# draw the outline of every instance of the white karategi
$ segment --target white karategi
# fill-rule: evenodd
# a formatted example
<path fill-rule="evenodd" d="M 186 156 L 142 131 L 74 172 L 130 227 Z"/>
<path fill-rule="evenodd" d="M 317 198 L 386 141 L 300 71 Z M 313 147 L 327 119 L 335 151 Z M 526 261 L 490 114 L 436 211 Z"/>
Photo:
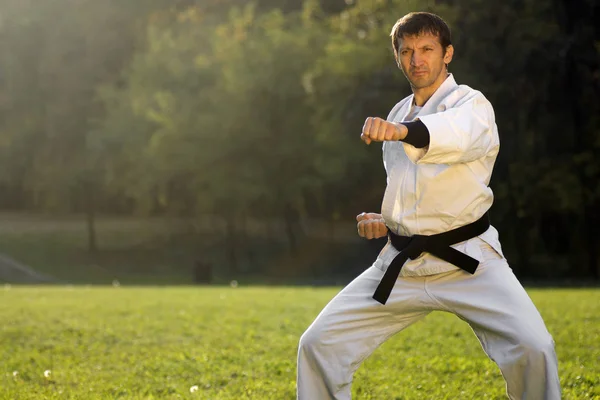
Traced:
<path fill-rule="evenodd" d="M 362 362 L 367 357 L 388 338 L 436 310 L 452 312 L 469 323 L 487 354 L 499 367 L 506 381 L 509 399 L 546 400 L 559 400 L 561 396 L 554 342 L 536 308 L 508 265 L 503 255 L 496 229 L 491 226 L 483 235 L 451 246 L 481 262 L 474 276 L 428 253 L 405 263 L 387 303 L 383 305 L 374 300 L 372 296 L 386 269 L 399 252 L 389 243 L 384 247 L 374 264 L 342 290 L 323 310 L 299 340 L 297 394 L 299 400 L 350 399 L 353 374 Z M 412 95 L 399 102 L 389 114 L 388 121 L 403 122 L 411 114 L 421 120 L 429 130 L 430 145 L 421 150 L 402 142 L 383 142 L 383 158 L 388 179 L 382 206 L 382 215 L 391 232 L 404 236 L 436 234 L 469 224 L 479 219 L 492 205 L 494 195 L 488 186 L 499 149 L 499 139 L 492 105 L 481 93 L 464 85 L 458 85 L 450 74 L 419 112 L 415 113 Z"/>

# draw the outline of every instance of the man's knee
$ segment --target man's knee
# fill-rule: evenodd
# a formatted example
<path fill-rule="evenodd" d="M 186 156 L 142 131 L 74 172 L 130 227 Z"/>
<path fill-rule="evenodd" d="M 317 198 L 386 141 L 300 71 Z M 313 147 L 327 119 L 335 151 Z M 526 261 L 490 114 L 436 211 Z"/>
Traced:
<path fill-rule="evenodd" d="M 322 328 L 321 330 L 316 324 L 313 324 L 303 333 L 300 339 L 299 343 L 299 347 L 300 351 L 308 354 L 312 354 L 318 350 L 322 346 L 323 338 Z"/>
<path fill-rule="evenodd" d="M 340 351 L 340 346 L 344 346 L 344 340 L 340 341 L 341 332 L 333 329 L 327 324 L 325 319 L 317 319 L 302 335 L 299 342 L 299 351 L 310 357 L 320 355 L 318 358 L 334 354 Z"/>
<path fill-rule="evenodd" d="M 551 335 L 547 333 L 537 335 L 528 335 L 520 340 L 519 347 L 522 353 L 528 360 L 546 360 L 551 354 L 553 359 L 555 343 Z"/>

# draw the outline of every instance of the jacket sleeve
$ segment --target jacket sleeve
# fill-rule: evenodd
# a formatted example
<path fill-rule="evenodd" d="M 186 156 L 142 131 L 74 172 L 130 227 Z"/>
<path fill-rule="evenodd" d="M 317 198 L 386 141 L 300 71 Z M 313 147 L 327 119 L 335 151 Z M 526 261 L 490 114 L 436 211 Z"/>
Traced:
<path fill-rule="evenodd" d="M 488 155 L 497 155 L 499 148 L 499 139 L 495 121 L 494 111 L 490 103 L 481 93 L 477 93 L 456 106 L 441 112 L 419 117 L 429 132 L 430 139 L 429 146 L 423 149 L 417 149 L 407 143 L 403 143 L 405 149 L 408 156 L 414 163 L 443 164 L 465 163 L 476 160 Z"/>

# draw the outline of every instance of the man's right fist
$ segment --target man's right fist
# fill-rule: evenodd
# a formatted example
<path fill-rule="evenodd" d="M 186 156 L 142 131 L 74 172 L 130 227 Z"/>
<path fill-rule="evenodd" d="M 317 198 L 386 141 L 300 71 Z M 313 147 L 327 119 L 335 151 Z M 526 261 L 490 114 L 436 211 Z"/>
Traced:
<path fill-rule="evenodd" d="M 358 232 L 359 236 L 364 237 L 368 239 L 375 239 L 383 237 L 387 235 L 388 229 L 385 223 L 381 214 L 373 213 L 362 213 L 356 216 Z"/>
<path fill-rule="evenodd" d="M 408 129 L 404 124 L 394 122 L 390 122 L 377 117 L 368 117 L 365 121 L 361 135 L 361 139 L 367 144 L 369 144 L 373 141 L 383 142 L 384 141 L 398 141 L 403 140 L 407 137 Z"/>

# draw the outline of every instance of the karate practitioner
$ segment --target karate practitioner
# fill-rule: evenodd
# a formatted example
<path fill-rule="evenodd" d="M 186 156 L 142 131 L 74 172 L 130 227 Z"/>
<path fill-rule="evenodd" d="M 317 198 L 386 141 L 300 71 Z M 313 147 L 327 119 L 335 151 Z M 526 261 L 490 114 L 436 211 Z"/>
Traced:
<path fill-rule="evenodd" d="M 559 400 L 561 396 L 554 343 L 539 313 L 504 258 L 496 229 L 490 225 L 487 213 L 493 203 L 493 194 L 488 185 L 499 149 L 499 139 L 492 106 L 482 93 L 464 85 L 458 85 L 447 69 L 453 55 L 449 28 L 440 17 L 429 13 L 411 13 L 400 19 L 391 30 L 392 43 L 397 64 L 410 83 L 413 94 L 399 102 L 391 111 L 387 119 L 367 118 L 361 136 L 364 143 L 383 142 L 383 159 L 388 181 L 380 213 L 363 213 L 357 216 L 359 235 L 368 239 L 388 236 L 389 240 L 372 266 L 343 289 L 322 311 L 300 339 L 298 355 L 297 398 L 303 400 L 350 399 L 353 374 L 364 360 L 387 339 L 436 310 L 454 313 L 470 325 L 488 356 L 497 363 L 505 379 L 508 398 L 523 400 Z M 392 371 L 400 381 L 403 371 Z"/>

